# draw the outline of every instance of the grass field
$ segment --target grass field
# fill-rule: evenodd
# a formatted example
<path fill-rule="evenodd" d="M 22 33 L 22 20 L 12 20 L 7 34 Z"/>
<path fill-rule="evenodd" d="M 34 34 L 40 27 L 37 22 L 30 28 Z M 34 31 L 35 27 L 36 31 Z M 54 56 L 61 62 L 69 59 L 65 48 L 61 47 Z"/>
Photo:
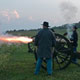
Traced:
<path fill-rule="evenodd" d="M 41 69 L 41 71 L 39 75 L 35 76 L 34 73 L 35 66 L 34 61 L 35 63 L 34 55 L 30 53 L 28 53 L 28 51 L 27 44 L 14 44 L 10 45 L 4 44 L 0 46 L 0 80 L 80 80 L 80 67 L 77 66 L 73 64 L 70 64 L 69 67 L 64 70 L 60 71 L 53 70 L 53 74 L 50 78 L 50 76 L 47 76 L 47 72 L 45 70 Z M 28 36 L 33 36 L 37 33 L 33 31 L 34 32 L 22 32 L 14 33 L 14 35 L 16 34 Z M 64 30 L 56 30 L 57 33 L 63 34 L 64 32 Z M 79 41 L 78 52 L 80 49 L 80 34 L 79 37 Z M 79 30 L 80 32 L 80 28 L 78 31 L 78 35 L 80 33 Z"/>

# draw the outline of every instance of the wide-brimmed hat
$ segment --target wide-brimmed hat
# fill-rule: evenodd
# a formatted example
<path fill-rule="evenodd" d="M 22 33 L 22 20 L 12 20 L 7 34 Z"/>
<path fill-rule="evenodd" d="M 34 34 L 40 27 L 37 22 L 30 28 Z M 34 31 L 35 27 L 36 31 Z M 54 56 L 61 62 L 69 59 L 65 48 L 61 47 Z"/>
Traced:
<path fill-rule="evenodd" d="M 77 26 L 72 27 L 75 29 L 77 29 Z"/>
<path fill-rule="evenodd" d="M 44 21 L 42 25 L 48 27 L 50 27 L 48 22 Z"/>

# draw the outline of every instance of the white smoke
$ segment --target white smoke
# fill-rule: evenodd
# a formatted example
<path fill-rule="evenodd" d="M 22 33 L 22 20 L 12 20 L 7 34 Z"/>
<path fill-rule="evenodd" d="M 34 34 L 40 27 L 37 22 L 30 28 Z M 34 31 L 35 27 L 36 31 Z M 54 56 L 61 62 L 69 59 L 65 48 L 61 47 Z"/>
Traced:
<path fill-rule="evenodd" d="M 15 10 L 14 9 L 13 13 L 16 17 L 18 20 L 20 18 L 19 13 Z"/>
<path fill-rule="evenodd" d="M 67 24 L 66 28 L 67 26 L 67 38 L 70 39 L 72 38 L 73 30 L 72 32 L 73 25 L 71 24 Z"/>
<path fill-rule="evenodd" d="M 66 2 L 62 2 L 60 6 L 62 14 L 67 24 L 66 28 L 67 26 L 67 30 L 68 36 L 67 34 L 68 39 L 70 39 L 72 35 L 73 32 L 72 29 L 74 25 L 70 23 L 73 21 L 74 18 L 75 20 L 76 16 L 78 10 L 76 6 L 71 2 L 69 1 L 64 1 Z"/>
<path fill-rule="evenodd" d="M 19 19 L 20 17 L 19 13 L 15 10 L 11 11 L 12 10 L 0 10 L 0 17 L 2 17 L 6 19 L 6 17 L 9 22 L 11 19 Z"/>
<path fill-rule="evenodd" d="M 60 5 L 61 11 L 62 13 L 60 14 L 62 14 L 64 18 L 67 23 L 71 23 L 69 22 L 76 18 L 76 15 L 78 10 L 76 6 L 71 2 L 69 1 L 64 1 L 66 2 L 62 2 Z"/>

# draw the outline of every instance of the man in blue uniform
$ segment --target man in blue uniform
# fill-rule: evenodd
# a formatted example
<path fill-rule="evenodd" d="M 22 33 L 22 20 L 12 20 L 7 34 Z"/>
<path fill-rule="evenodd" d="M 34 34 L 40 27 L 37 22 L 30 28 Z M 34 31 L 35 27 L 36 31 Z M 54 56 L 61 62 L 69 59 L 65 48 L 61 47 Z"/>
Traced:
<path fill-rule="evenodd" d="M 43 25 L 43 29 L 39 31 L 35 38 L 35 44 L 37 47 L 37 54 L 38 58 L 36 66 L 35 73 L 37 75 L 39 73 L 42 62 L 45 57 L 47 64 L 47 69 L 48 75 L 51 75 L 52 73 L 52 50 L 55 45 L 56 42 L 54 34 L 48 27 L 49 27 L 49 23 L 47 22 L 43 22 L 42 27 Z"/>
<path fill-rule="evenodd" d="M 77 51 L 78 42 L 78 38 L 77 27 L 75 25 L 73 28 L 73 33 L 70 40 L 71 40 L 73 48 L 73 51 L 75 55 Z M 72 59 L 73 64 L 74 63 L 77 63 L 77 61 L 76 57 Z"/>

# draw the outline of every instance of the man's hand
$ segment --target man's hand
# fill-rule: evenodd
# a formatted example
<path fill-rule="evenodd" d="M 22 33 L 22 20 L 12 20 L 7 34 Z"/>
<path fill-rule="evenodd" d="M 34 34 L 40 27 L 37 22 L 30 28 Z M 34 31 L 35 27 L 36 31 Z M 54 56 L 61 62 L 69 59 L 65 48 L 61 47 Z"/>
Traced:
<path fill-rule="evenodd" d="M 33 43 L 35 40 L 35 38 L 33 38 Z"/>
<path fill-rule="evenodd" d="M 70 43 L 72 43 L 74 42 L 70 40 Z"/>

